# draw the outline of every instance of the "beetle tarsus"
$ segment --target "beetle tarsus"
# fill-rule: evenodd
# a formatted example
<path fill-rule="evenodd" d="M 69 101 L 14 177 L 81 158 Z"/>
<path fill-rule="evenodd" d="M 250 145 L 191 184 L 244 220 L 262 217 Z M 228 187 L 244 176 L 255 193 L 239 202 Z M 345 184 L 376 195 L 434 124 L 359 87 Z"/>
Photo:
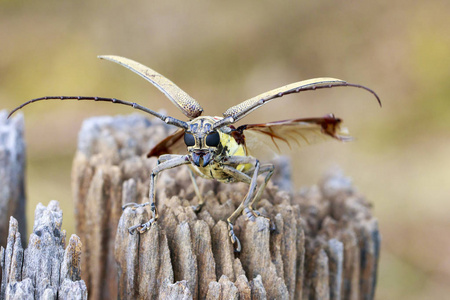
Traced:
<path fill-rule="evenodd" d="M 158 216 L 155 204 L 154 202 L 150 203 L 151 202 L 140 203 L 142 204 L 134 203 L 128 203 L 121 207 L 124 211 L 127 207 L 129 207 L 133 210 L 135 210 L 140 207 L 144 207 L 148 205 L 150 205 L 150 210 L 152 214 L 152 218 L 147 222 L 142 224 L 135 225 L 128 228 L 129 233 L 132 235 L 136 232 L 140 233 L 140 234 L 144 233 L 149 230 L 152 224 L 156 222 Z"/>
<path fill-rule="evenodd" d="M 249 208 L 253 213 L 256 216 L 265 218 L 265 219 L 269 220 L 270 223 L 271 219 L 257 210 L 252 208 L 252 206 L 249 206 Z"/>
<path fill-rule="evenodd" d="M 248 220 L 253 221 L 253 222 L 256 221 L 256 217 L 260 216 L 261 214 L 258 212 L 253 210 L 249 207 L 245 207 L 247 208 L 244 208 L 244 213 Z"/>
<path fill-rule="evenodd" d="M 193 205 L 191 206 L 193 210 L 195 213 L 199 213 L 203 207 L 204 205 L 204 203 L 200 203 L 196 205 Z"/>
<path fill-rule="evenodd" d="M 252 221 L 256 221 L 256 217 L 262 217 L 268 220 L 271 225 L 271 231 L 272 229 L 272 222 L 270 218 L 261 213 L 257 210 L 255 210 L 250 206 L 245 208 L 244 209 L 244 213 L 248 220 Z"/>
<path fill-rule="evenodd" d="M 153 218 L 148 221 L 148 222 L 130 227 L 128 229 L 129 232 L 132 236 L 136 231 L 139 232 L 140 234 L 144 233 L 150 229 L 151 225 L 155 223 L 157 219 Z"/>
<path fill-rule="evenodd" d="M 235 252 L 239 253 L 241 250 L 242 249 L 241 244 L 239 240 L 235 234 L 233 228 L 233 224 L 230 222 L 228 222 L 229 232 L 229 234 L 231 241 L 235 247 Z"/>

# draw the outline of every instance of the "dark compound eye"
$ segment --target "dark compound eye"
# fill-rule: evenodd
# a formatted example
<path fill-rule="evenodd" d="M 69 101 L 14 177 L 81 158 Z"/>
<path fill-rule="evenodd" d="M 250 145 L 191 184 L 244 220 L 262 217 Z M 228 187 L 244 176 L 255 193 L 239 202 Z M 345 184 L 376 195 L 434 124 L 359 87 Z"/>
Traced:
<path fill-rule="evenodd" d="M 193 135 L 189 133 L 186 132 L 184 136 L 184 139 L 186 146 L 194 146 L 195 144 L 195 139 Z"/>
<path fill-rule="evenodd" d="M 220 141 L 220 136 L 218 132 L 215 131 L 207 135 L 206 140 L 206 145 L 208 146 L 217 147 L 219 145 Z"/>

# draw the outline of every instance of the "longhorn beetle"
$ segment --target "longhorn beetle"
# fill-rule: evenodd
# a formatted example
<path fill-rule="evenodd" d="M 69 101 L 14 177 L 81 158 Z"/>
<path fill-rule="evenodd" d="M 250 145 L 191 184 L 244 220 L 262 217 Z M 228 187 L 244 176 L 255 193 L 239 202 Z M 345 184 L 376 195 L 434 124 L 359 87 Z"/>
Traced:
<path fill-rule="evenodd" d="M 154 111 L 135 103 L 112 98 L 76 96 L 52 96 L 33 99 L 12 110 L 8 117 L 18 110 L 29 104 L 43 100 L 57 99 L 62 100 L 84 100 L 103 101 L 127 105 L 152 115 L 171 125 L 179 127 L 177 131 L 160 142 L 149 152 L 148 157 L 158 156 L 157 164 L 152 170 L 150 180 L 149 202 L 140 204 L 130 203 L 122 206 L 136 208 L 150 205 L 151 218 L 148 222 L 129 227 L 130 234 L 135 232 L 144 233 L 158 218 L 155 195 L 155 180 L 160 172 L 183 165 L 189 165 L 195 192 L 199 200 L 198 205 L 193 207 L 196 212 L 205 204 L 193 176 L 192 171 L 205 178 L 217 180 L 224 183 L 241 182 L 249 184 L 249 189 L 243 201 L 227 220 L 230 237 L 237 253 L 241 250 L 241 245 L 232 227 L 238 216 L 244 213 L 250 221 L 261 215 L 255 208 L 264 190 L 274 171 L 274 164 L 261 164 L 258 158 L 251 155 L 271 147 L 275 152 L 280 151 L 279 143 L 284 143 L 291 147 L 291 143 L 308 144 L 329 138 L 344 141 L 351 140 L 349 136 L 343 134 L 339 127 L 341 120 L 331 114 L 318 118 L 295 119 L 259 124 L 242 125 L 236 128 L 232 125 L 256 109 L 277 98 L 294 93 L 325 88 L 342 87 L 352 87 L 361 88 L 373 94 L 381 107 L 381 101 L 374 91 L 364 86 L 332 78 L 317 78 L 293 83 L 256 96 L 230 108 L 223 113 L 223 117 L 201 116 L 203 110 L 199 103 L 172 82 L 152 69 L 132 60 L 117 56 L 99 56 L 99 58 L 111 61 L 121 65 L 136 73 L 154 85 L 163 93 L 190 119 L 186 122 Z M 264 180 L 257 190 L 257 176 L 266 173 Z M 179 154 L 180 145 L 184 147 L 184 152 L 189 154 Z"/>

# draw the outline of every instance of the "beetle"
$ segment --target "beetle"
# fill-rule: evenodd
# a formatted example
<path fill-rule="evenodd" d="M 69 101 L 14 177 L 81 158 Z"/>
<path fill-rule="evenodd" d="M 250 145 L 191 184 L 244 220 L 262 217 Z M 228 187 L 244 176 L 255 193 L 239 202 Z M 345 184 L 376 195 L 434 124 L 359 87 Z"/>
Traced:
<path fill-rule="evenodd" d="M 333 78 L 316 78 L 293 83 L 258 95 L 228 109 L 223 113 L 223 117 L 201 116 L 203 110 L 199 103 L 167 78 L 153 70 L 133 60 L 118 56 L 107 55 L 98 57 L 118 64 L 136 73 L 151 83 L 167 96 L 190 120 L 184 121 L 154 111 L 136 103 L 113 98 L 76 96 L 50 96 L 32 99 L 13 109 L 8 117 L 18 110 L 29 104 L 39 101 L 56 99 L 63 100 L 84 100 L 103 101 L 126 105 L 150 114 L 179 129 L 159 143 L 149 152 L 148 157 L 157 156 L 158 160 L 150 175 L 149 202 L 140 204 L 132 203 L 124 205 L 123 210 L 127 207 L 137 208 L 150 205 L 151 219 L 145 223 L 136 225 L 129 228 L 131 234 L 135 232 L 144 233 L 156 222 L 159 216 L 157 211 L 155 195 L 155 182 L 158 174 L 162 171 L 184 165 L 189 165 L 195 192 L 199 200 L 198 204 L 192 208 L 198 212 L 204 204 L 192 172 L 202 177 L 226 183 L 243 182 L 249 184 L 249 189 L 245 197 L 238 207 L 227 220 L 230 239 L 235 246 L 235 252 L 241 251 L 241 245 L 234 231 L 233 226 L 237 218 L 244 213 L 250 221 L 261 215 L 255 208 L 264 190 L 274 171 L 274 165 L 269 163 L 263 164 L 253 155 L 256 151 L 270 148 L 276 152 L 281 152 L 280 144 L 287 144 L 290 148 L 292 144 L 309 144 L 321 140 L 332 139 L 347 141 L 352 139 L 340 130 L 341 119 L 331 114 L 318 118 L 293 119 L 259 124 L 242 125 L 236 128 L 234 124 L 258 108 L 275 99 L 291 94 L 311 90 L 339 87 L 352 87 L 361 88 L 373 94 L 381 107 L 381 100 L 374 91 L 364 86 Z M 263 182 L 257 187 L 257 176 L 265 174 Z M 176 153 L 182 148 L 187 149 L 187 154 Z"/>

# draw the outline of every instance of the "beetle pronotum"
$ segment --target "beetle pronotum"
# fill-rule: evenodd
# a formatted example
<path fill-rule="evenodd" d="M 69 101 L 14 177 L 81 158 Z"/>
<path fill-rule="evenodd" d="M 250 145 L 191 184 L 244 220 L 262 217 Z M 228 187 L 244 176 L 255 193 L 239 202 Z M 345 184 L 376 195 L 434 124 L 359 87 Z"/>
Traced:
<path fill-rule="evenodd" d="M 150 205 L 151 218 L 148 222 L 130 227 L 128 231 L 143 233 L 158 219 L 155 195 L 155 180 L 160 172 L 183 165 L 189 165 L 191 170 L 203 177 L 227 183 L 234 182 L 243 182 L 249 184 L 249 191 L 239 206 L 227 220 L 231 240 L 235 245 L 235 250 L 239 252 L 242 248 L 233 228 L 235 220 L 243 213 L 251 220 L 260 215 L 255 208 L 274 170 L 274 165 L 269 163 L 263 164 L 252 154 L 265 139 L 264 147 L 272 147 L 279 151 L 278 143 L 312 143 L 319 139 L 332 138 L 343 141 L 351 138 L 342 134 L 339 128 L 341 120 L 331 114 L 318 118 L 296 119 L 259 124 L 242 125 L 236 128 L 232 125 L 246 116 L 251 112 L 274 99 L 290 94 L 325 88 L 342 87 L 352 87 L 361 88 L 373 94 L 381 107 L 381 101 L 375 92 L 365 86 L 348 83 L 340 79 L 328 78 L 317 78 L 293 83 L 256 96 L 230 108 L 223 113 L 223 117 L 201 116 L 203 110 L 199 103 L 168 79 L 148 67 L 129 59 L 117 56 L 99 56 L 99 58 L 117 63 L 136 73 L 153 84 L 163 93 L 190 119 L 186 122 L 154 111 L 135 103 L 113 98 L 76 96 L 52 96 L 33 99 L 13 109 L 9 115 L 29 104 L 39 101 L 55 99 L 64 100 L 84 100 L 103 101 L 127 105 L 152 115 L 171 125 L 179 127 L 177 131 L 163 140 L 150 151 L 148 156 L 158 156 L 157 166 L 151 171 L 149 201 L 141 204 L 134 203 L 126 204 L 123 208 L 130 206 L 134 208 Z M 191 176 L 199 203 L 193 209 L 199 211 L 204 203 L 193 176 Z M 257 176 L 265 174 L 264 180 L 257 189 Z M 175 154 L 181 147 L 187 148 L 188 154 Z"/>

